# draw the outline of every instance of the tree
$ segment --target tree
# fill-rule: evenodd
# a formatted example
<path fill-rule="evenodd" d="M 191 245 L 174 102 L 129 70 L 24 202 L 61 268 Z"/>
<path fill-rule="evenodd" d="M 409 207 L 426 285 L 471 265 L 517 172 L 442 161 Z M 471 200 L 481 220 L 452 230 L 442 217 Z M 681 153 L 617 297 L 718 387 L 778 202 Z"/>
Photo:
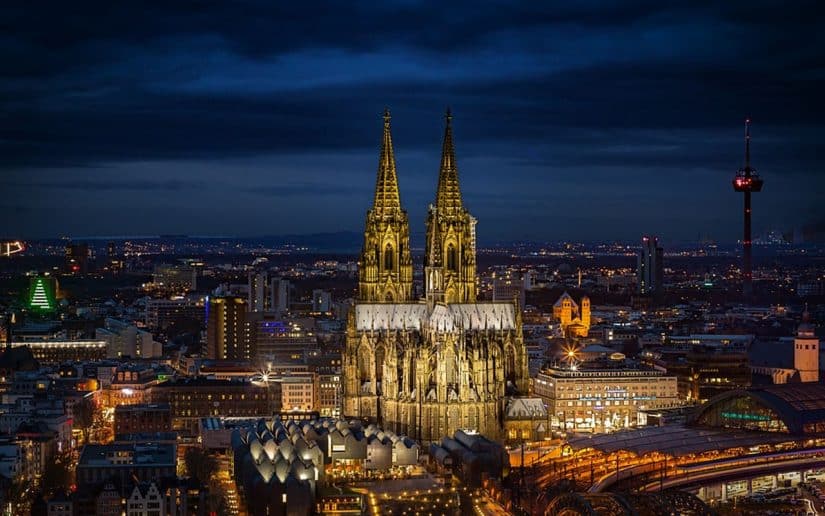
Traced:
<path fill-rule="evenodd" d="M 204 449 L 197 447 L 190 447 L 185 453 L 184 457 L 187 473 L 190 477 L 195 478 L 201 485 L 208 485 L 216 472 L 218 464 L 216 459 L 207 453 Z"/>
<path fill-rule="evenodd" d="M 97 410 L 95 402 L 89 397 L 83 397 L 74 405 L 73 412 L 73 428 L 77 428 L 80 429 L 83 436 L 83 442 L 84 444 L 88 442 L 89 434 L 90 430 L 94 423 Z"/>

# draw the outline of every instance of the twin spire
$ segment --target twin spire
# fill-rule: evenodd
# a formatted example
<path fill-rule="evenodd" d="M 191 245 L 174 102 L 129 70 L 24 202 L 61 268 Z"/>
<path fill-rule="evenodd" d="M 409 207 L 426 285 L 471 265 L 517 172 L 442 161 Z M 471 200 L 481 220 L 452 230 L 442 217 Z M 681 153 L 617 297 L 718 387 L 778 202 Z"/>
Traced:
<path fill-rule="evenodd" d="M 383 113 L 384 126 L 373 209 L 377 212 L 387 212 L 401 209 L 396 166 L 392 142 L 390 122 L 391 116 L 388 107 Z M 441 160 L 435 204 L 439 211 L 446 214 L 460 212 L 463 207 L 457 169 L 451 122 L 453 117 L 448 107 L 445 116 L 446 124 L 443 143 Z"/>
<path fill-rule="evenodd" d="M 450 109 L 448 108 L 445 115 L 446 124 L 442 150 L 442 154 L 436 198 L 436 208 L 442 213 L 447 214 L 459 212 L 462 208 L 462 200 L 460 191 L 451 124 L 452 118 Z"/>
<path fill-rule="evenodd" d="M 391 116 L 388 108 L 386 108 L 383 115 L 384 122 L 383 137 L 379 161 L 378 174 L 375 193 L 374 208 L 375 212 L 387 212 L 401 209 L 395 160 L 391 134 L 390 124 Z"/>

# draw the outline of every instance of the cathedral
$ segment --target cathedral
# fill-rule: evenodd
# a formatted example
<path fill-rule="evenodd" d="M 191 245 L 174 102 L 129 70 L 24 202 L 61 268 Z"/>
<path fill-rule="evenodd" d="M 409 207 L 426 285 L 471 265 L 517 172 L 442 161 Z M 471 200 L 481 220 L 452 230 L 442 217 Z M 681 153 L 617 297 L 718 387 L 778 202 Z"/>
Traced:
<path fill-rule="evenodd" d="M 507 397 L 527 394 L 529 380 L 520 309 L 516 301 L 477 301 L 476 260 L 476 220 L 467 210 L 462 201 L 449 110 L 447 114 L 435 202 L 429 206 L 426 223 L 426 243 L 423 264 L 424 298 L 416 298 L 413 283 L 413 259 L 409 244 L 409 220 L 401 203 L 390 126 L 390 114 L 386 110 L 373 206 L 367 211 L 363 247 L 359 261 L 359 290 L 355 306 L 349 311 L 344 356 L 344 414 L 376 420 L 381 426 L 429 443 L 462 429 L 477 431 L 493 439 L 501 437 Z"/>

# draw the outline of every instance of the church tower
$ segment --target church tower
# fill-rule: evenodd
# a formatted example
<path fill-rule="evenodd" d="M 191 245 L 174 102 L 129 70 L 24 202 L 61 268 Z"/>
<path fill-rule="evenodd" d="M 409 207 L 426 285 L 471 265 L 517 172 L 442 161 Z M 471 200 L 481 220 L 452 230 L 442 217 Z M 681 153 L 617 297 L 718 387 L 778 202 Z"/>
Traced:
<path fill-rule="evenodd" d="M 806 305 L 806 308 L 803 314 L 802 322 L 798 328 L 797 335 L 794 341 L 794 368 L 798 371 L 801 382 L 819 382 L 819 340 L 815 334 L 815 328 L 810 322 L 810 318 Z"/>
<path fill-rule="evenodd" d="M 409 229 L 407 213 L 401 206 L 390 126 L 390 114 L 388 108 L 383 115 L 384 125 L 373 208 L 367 212 L 363 247 L 359 261 L 359 300 L 363 302 L 402 302 L 412 300 L 412 259 L 409 247 Z"/>
<path fill-rule="evenodd" d="M 476 299 L 476 252 L 475 231 L 476 221 L 463 206 L 459 184 L 451 124 L 452 116 L 448 108 L 446 115 L 446 122 L 438 184 L 435 203 L 429 206 L 426 228 L 425 265 L 425 294 L 428 303 L 474 303 Z"/>

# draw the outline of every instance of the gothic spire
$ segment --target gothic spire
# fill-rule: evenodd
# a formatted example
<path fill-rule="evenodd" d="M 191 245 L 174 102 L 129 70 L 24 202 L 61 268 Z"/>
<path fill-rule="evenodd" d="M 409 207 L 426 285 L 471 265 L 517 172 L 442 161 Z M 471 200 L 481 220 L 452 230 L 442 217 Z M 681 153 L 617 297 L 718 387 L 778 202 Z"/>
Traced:
<path fill-rule="evenodd" d="M 452 117 L 450 109 L 448 108 L 445 115 L 446 122 L 438 184 L 436 198 L 436 207 L 440 212 L 447 213 L 460 211 L 462 207 L 462 200 L 460 191 L 451 124 Z"/>
<path fill-rule="evenodd" d="M 385 108 L 383 116 L 384 124 L 382 144 L 380 154 L 373 210 L 379 213 L 399 209 L 401 208 L 400 199 L 390 125 L 391 116 L 388 108 Z"/>

